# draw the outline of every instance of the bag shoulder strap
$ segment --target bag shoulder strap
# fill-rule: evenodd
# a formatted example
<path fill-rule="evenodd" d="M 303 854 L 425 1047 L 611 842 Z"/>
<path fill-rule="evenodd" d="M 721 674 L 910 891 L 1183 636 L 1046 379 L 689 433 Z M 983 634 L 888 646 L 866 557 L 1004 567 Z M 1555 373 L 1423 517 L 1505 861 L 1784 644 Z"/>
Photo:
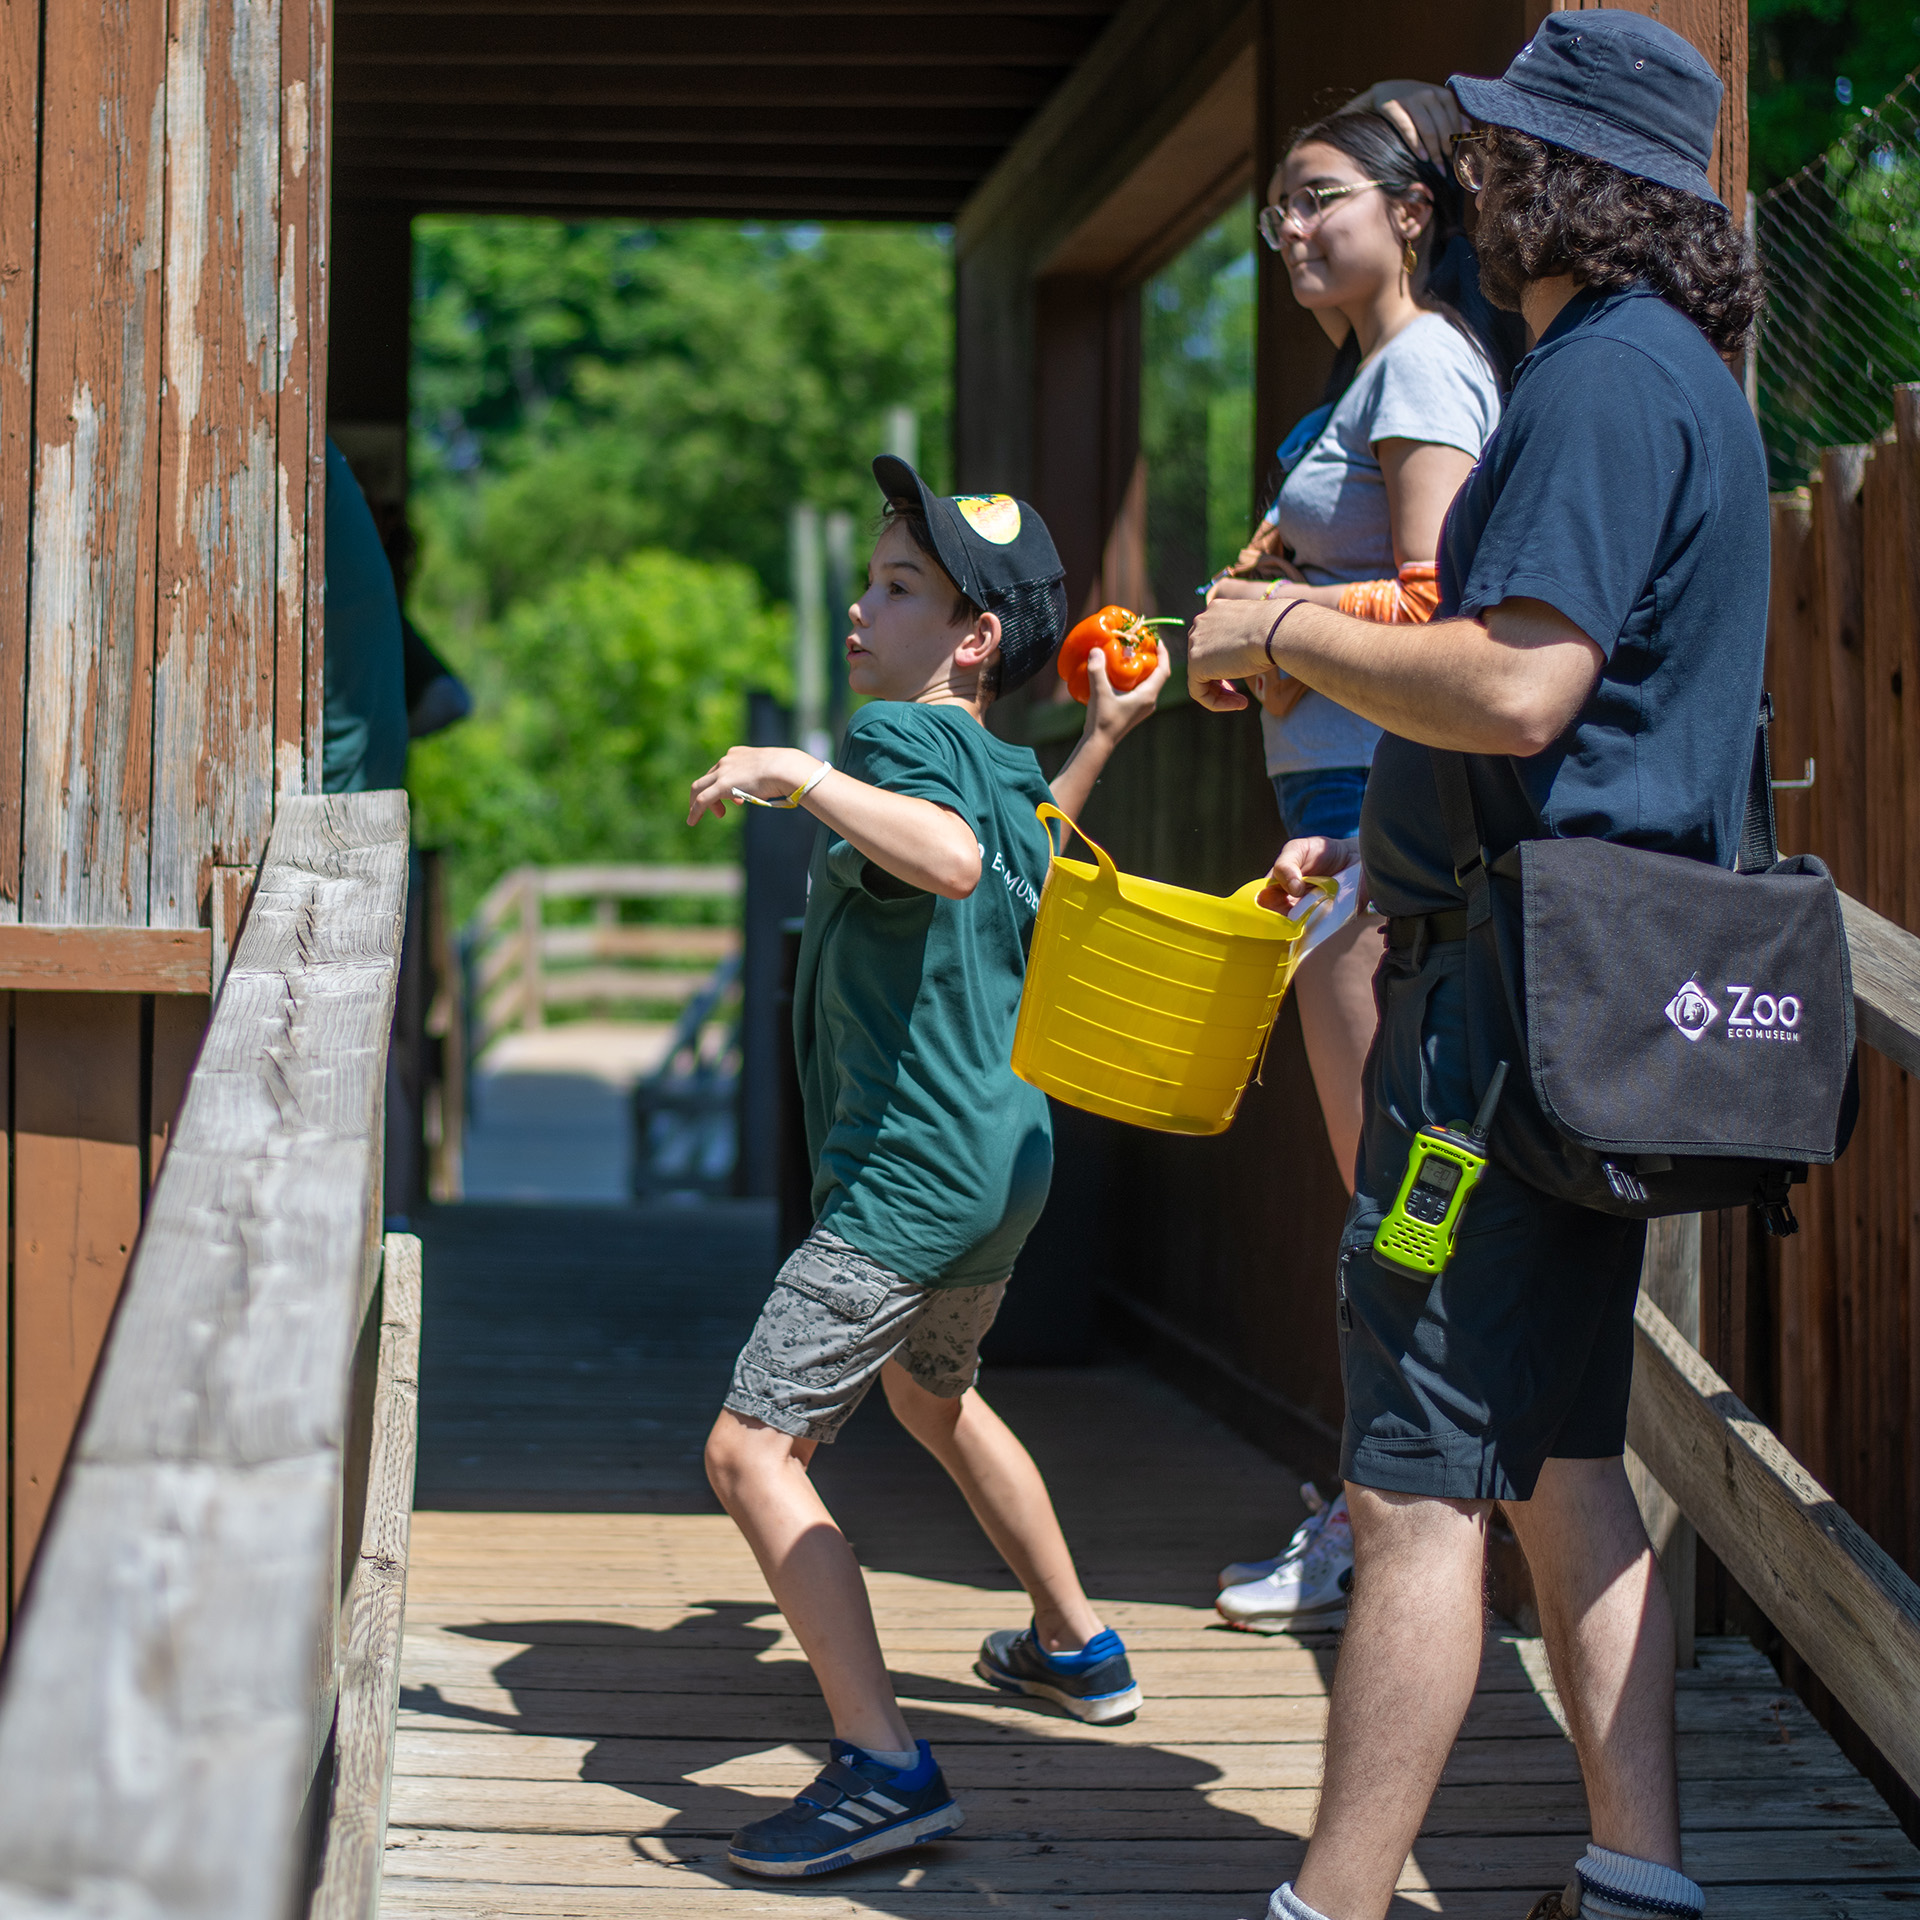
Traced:
<path fill-rule="evenodd" d="M 1774 710 L 1770 693 L 1763 693 L 1756 731 L 1743 824 L 1735 870 L 1742 873 L 1765 872 L 1779 860 L 1770 750 L 1770 728 Z"/>
<path fill-rule="evenodd" d="M 1491 915 L 1491 892 L 1486 870 L 1483 838 L 1464 753 L 1434 747 L 1429 749 L 1442 824 L 1445 829 L 1456 882 L 1467 899 L 1469 932 L 1485 922 Z"/>
<path fill-rule="evenodd" d="M 1446 834 L 1456 880 L 1467 900 L 1469 929 L 1480 925 L 1491 913 L 1490 887 L 1486 871 L 1484 840 L 1464 753 L 1436 748 L 1429 748 L 1441 818 Z M 1770 729 L 1774 709 L 1770 693 L 1763 693 L 1756 725 L 1742 829 L 1734 870 L 1743 873 L 1765 872 L 1779 861 L 1771 774 Z"/>

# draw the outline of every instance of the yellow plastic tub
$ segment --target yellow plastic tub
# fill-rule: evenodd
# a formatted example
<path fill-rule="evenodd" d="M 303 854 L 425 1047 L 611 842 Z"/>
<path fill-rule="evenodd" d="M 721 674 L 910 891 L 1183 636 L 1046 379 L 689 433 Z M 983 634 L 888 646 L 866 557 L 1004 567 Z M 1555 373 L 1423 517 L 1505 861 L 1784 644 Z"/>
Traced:
<path fill-rule="evenodd" d="M 1296 966 L 1312 913 L 1295 920 L 1254 904 L 1264 878 L 1223 899 L 1119 872 L 1105 851 L 1081 833 L 1096 863 L 1052 857 L 1038 913 L 1011 1056 L 1019 1076 L 1069 1105 L 1151 1129 L 1201 1135 L 1222 1132 L 1231 1123 Z M 1037 813 L 1078 831 L 1056 807 L 1042 804 Z"/>

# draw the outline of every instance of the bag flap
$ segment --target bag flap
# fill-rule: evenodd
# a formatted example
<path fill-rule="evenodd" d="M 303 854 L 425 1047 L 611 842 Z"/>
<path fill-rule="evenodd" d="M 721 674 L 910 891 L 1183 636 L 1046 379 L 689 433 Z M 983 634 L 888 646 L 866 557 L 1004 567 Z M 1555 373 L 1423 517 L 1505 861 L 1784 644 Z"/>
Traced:
<path fill-rule="evenodd" d="M 1837 892 L 1821 863 L 1803 856 L 1750 875 L 1590 838 L 1522 842 L 1524 975 L 1530 1077 L 1538 1104 L 1567 1135 L 1600 1153 L 1702 1155 L 1828 1163 L 1835 1157 L 1841 1106 L 1854 1046 L 1853 995 Z"/>

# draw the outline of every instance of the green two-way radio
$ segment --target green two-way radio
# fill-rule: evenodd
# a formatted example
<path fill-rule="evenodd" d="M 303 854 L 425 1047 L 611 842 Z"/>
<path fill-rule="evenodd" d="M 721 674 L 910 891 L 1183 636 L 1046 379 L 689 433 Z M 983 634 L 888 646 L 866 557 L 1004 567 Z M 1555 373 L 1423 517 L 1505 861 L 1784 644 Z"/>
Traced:
<path fill-rule="evenodd" d="M 1456 1127 L 1427 1126 L 1414 1136 L 1406 1172 L 1395 1200 L 1376 1233 L 1372 1249 L 1374 1260 L 1390 1271 L 1426 1280 L 1442 1274 L 1453 1255 L 1459 1223 L 1468 1198 L 1487 1167 L 1486 1141 L 1508 1070 L 1507 1061 L 1498 1063 L 1471 1129 L 1463 1132 Z"/>

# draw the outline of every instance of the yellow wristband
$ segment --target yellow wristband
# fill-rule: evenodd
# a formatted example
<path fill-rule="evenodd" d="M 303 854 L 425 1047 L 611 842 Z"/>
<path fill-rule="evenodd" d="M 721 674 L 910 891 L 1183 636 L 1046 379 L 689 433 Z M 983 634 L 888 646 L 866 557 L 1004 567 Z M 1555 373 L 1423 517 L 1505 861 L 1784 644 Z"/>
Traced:
<path fill-rule="evenodd" d="M 765 800 L 736 787 L 731 790 L 732 798 L 739 802 L 776 810 L 796 810 L 804 798 L 834 769 L 830 761 L 823 759 L 813 774 L 783 800 Z"/>

